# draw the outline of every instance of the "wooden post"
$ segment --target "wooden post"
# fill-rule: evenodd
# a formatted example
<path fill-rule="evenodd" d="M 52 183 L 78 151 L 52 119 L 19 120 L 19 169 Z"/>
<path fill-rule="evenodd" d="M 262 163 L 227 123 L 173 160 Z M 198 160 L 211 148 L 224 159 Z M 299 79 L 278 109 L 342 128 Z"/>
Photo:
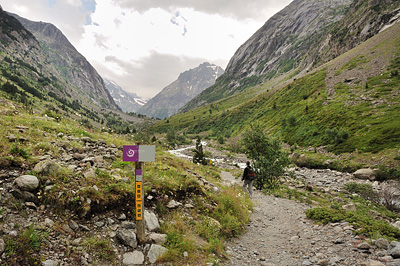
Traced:
<path fill-rule="evenodd" d="M 135 194 L 136 206 L 136 227 L 137 239 L 140 245 L 141 244 L 145 243 L 145 231 L 144 210 L 143 189 L 143 177 L 142 173 L 143 169 L 143 162 L 136 162 L 135 165 L 135 184 L 136 190 Z"/>

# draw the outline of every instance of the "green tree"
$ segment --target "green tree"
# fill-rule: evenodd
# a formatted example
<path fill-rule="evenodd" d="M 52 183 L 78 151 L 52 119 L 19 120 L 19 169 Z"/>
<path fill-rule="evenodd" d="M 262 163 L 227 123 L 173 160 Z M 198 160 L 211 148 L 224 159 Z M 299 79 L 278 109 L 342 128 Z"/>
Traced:
<path fill-rule="evenodd" d="M 285 167 L 289 166 L 290 161 L 287 153 L 282 150 L 281 142 L 277 139 L 272 139 L 266 134 L 260 124 L 252 124 L 250 129 L 245 132 L 241 140 L 245 148 L 247 156 L 251 161 L 256 174 L 256 178 L 254 182 L 254 185 L 257 189 L 272 188 L 277 186 L 279 181 L 279 177 L 285 173 Z"/>
<path fill-rule="evenodd" d="M 174 129 L 172 127 L 167 133 L 166 138 L 168 142 L 168 143 L 171 147 L 175 148 L 176 144 L 176 134 Z"/>
<path fill-rule="evenodd" d="M 193 161 L 194 163 L 198 163 L 203 165 L 207 165 L 207 162 L 206 157 L 204 152 L 202 142 L 201 144 L 201 139 L 198 135 L 196 142 L 196 147 L 197 148 L 193 149 Z"/>

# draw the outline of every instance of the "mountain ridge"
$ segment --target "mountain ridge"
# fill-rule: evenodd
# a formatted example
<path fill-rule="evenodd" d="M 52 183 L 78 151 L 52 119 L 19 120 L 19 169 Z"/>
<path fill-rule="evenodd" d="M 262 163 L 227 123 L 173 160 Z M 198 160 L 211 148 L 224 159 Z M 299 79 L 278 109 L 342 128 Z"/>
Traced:
<path fill-rule="evenodd" d="M 129 113 L 134 113 L 142 106 L 146 103 L 146 101 L 142 99 L 136 94 L 127 92 L 115 82 L 107 79 L 103 78 L 105 85 L 107 89 L 110 93 L 116 103 L 122 110 L 123 111 Z"/>
<path fill-rule="evenodd" d="M 34 35 L 39 42 L 44 52 L 52 63 L 57 73 L 64 79 L 70 88 L 70 93 L 74 92 L 79 100 L 84 95 L 88 104 L 92 103 L 102 108 L 108 108 L 118 110 L 120 109 L 106 89 L 103 80 L 91 64 L 87 61 L 85 57 L 79 53 L 66 37 L 57 27 L 50 23 L 42 22 L 37 22 L 26 19 L 16 14 L 7 13 L 14 17 L 28 30 Z"/>
<path fill-rule="evenodd" d="M 257 32 L 238 49 L 228 64 L 225 74 L 221 76 L 215 85 L 205 90 L 185 106 L 181 111 L 187 111 L 191 109 L 235 94 L 255 85 L 264 83 L 270 80 L 288 80 L 301 75 L 349 50 L 379 32 L 390 19 L 399 15 L 398 9 L 400 5 L 398 1 L 390 0 L 373 1 L 369 0 L 360 0 L 310 1 L 296 0 L 268 20 Z M 316 7 L 324 12 L 314 12 Z M 342 39 L 346 39 L 346 44 L 342 44 Z M 311 18 L 306 18 L 311 14 Z"/>
<path fill-rule="evenodd" d="M 162 119 L 170 116 L 178 112 L 180 108 L 184 106 L 187 102 L 200 93 L 205 89 L 214 84 L 216 80 L 224 71 L 222 68 L 210 63 L 206 62 L 199 65 L 198 67 L 185 71 L 179 75 L 177 79 L 166 87 L 154 97 L 148 101 L 145 105 L 138 110 L 138 113 Z"/>

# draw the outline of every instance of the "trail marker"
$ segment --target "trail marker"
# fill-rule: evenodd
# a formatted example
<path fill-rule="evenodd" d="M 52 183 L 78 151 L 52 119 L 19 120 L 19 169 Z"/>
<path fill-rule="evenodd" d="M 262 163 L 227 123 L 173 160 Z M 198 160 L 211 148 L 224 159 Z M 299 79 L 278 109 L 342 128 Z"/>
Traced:
<path fill-rule="evenodd" d="M 135 202 L 136 206 L 137 236 L 139 243 L 145 243 L 145 225 L 143 220 L 144 214 L 143 188 L 143 162 L 151 162 L 155 161 L 155 145 L 123 145 L 123 161 L 135 162 Z"/>

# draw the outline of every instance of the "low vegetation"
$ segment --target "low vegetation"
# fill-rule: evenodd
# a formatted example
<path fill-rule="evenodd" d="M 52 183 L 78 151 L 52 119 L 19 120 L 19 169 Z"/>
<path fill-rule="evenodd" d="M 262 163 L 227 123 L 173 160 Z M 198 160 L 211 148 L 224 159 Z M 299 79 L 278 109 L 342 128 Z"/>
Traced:
<path fill-rule="evenodd" d="M 115 158 L 110 158 L 108 162 L 111 166 L 105 169 L 96 169 L 94 176 L 85 176 L 77 174 L 66 167 L 56 167 L 45 173 L 36 173 L 31 170 L 39 162 L 38 157 L 49 155 L 56 159 L 62 157 L 57 145 L 64 143 L 68 149 L 83 152 L 85 148 L 79 139 L 86 137 L 96 140 L 104 140 L 108 145 L 112 144 L 121 149 L 122 145 L 131 143 L 153 144 L 149 134 L 118 134 L 94 128 L 87 128 L 85 124 L 65 117 L 58 119 L 54 118 L 51 112 L 45 112 L 46 116 L 42 116 L 28 112 L 19 105 L 0 99 L 0 127 L 5 129 L 0 132 L 0 164 L 3 169 L 23 168 L 24 173 L 36 175 L 40 180 L 40 204 L 46 204 L 61 221 L 74 217 L 83 222 L 93 215 L 122 211 L 131 215 L 127 218 L 134 219 L 135 209 L 134 199 L 135 187 L 133 182 L 120 181 L 124 177 L 134 180 L 134 167 L 131 163 L 123 162 L 121 153 Z M 220 181 L 220 170 L 213 165 L 199 165 L 176 158 L 165 151 L 169 144 L 156 139 L 156 161 L 145 164 L 144 189 L 145 206 L 155 208 L 158 217 L 163 221 L 161 231 L 168 235 L 165 245 L 169 251 L 161 260 L 177 263 L 190 263 L 201 264 L 208 260 L 218 261 L 225 256 L 223 247 L 226 240 L 239 235 L 249 221 L 249 211 L 252 207 L 251 203 L 240 190 L 222 185 Z M 13 257 L 15 261 L 5 261 L 6 265 L 34 265 L 43 259 L 39 255 L 49 231 L 33 227 L 26 229 L 18 228 L 18 236 L 5 238 L 7 254 L 19 254 Z M 112 262 L 117 259 L 114 244 L 104 237 L 98 237 L 88 233 L 81 241 L 80 247 L 96 257 L 99 262 L 104 261 Z M 181 202 L 189 202 L 193 205 L 192 209 L 169 210 L 166 206 L 171 199 Z M 7 208 L 19 210 L 21 215 L 28 215 L 23 212 L 23 203 L 8 201 Z M 52 184 L 52 189 L 46 189 L 44 184 Z M 87 202 L 86 198 L 91 198 L 91 205 Z M 205 180 L 213 186 L 204 185 Z M 188 257 L 183 256 L 183 252 L 188 252 Z M 67 136 L 70 141 L 64 141 Z"/>

